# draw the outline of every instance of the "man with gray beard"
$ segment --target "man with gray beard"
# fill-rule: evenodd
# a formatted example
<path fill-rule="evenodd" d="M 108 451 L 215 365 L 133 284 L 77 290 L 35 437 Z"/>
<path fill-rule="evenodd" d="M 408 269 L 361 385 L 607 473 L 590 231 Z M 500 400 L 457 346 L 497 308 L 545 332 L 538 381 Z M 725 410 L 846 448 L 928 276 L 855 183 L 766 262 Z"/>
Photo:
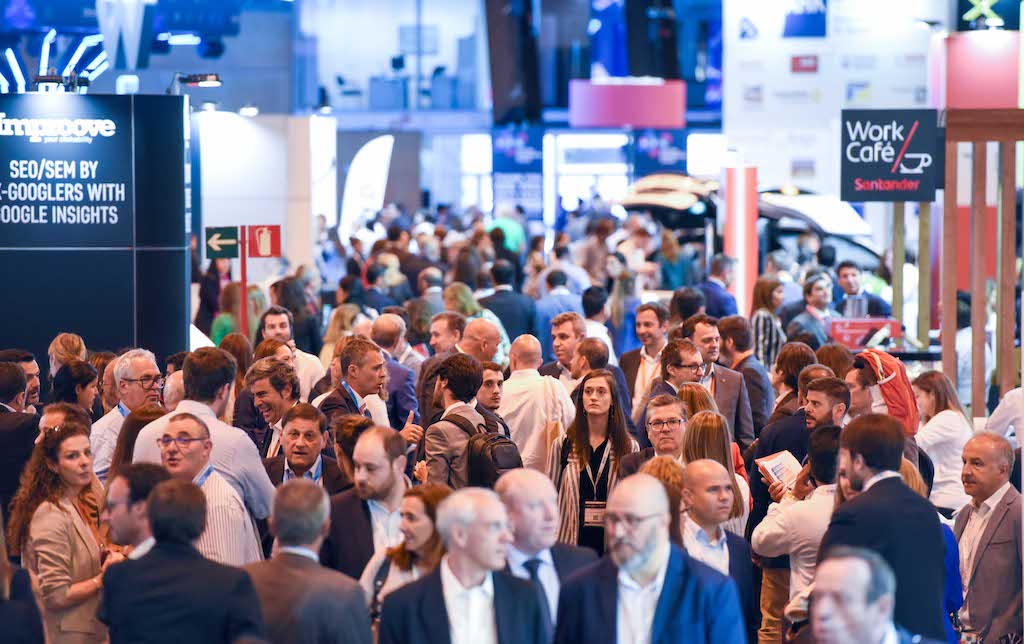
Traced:
<path fill-rule="evenodd" d="M 744 622 L 735 585 L 729 578 L 690 557 L 669 541 L 670 512 L 677 512 L 679 508 L 671 508 L 664 487 L 657 479 L 645 474 L 637 474 L 621 480 L 611 493 L 603 517 L 609 556 L 579 572 L 562 585 L 559 601 L 555 644 L 566 644 L 583 641 L 593 644 L 651 644 L 657 642 L 746 642 Z M 614 613 L 605 608 L 615 606 Z"/>

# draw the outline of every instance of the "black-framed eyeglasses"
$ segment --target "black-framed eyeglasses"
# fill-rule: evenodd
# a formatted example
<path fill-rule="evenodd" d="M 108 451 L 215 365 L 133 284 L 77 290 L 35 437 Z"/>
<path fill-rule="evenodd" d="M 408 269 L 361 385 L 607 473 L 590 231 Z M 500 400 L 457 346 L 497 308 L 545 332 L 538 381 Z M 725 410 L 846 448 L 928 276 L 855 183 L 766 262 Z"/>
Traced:
<path fill-rule="evenodd" d="M 645 515 L 624 514 L 620 515 L 613 513 L 606 512 L 603 519 L 604 524 L 606 528 L 610 528 L 617 524 L 621 524 L 629 530 L 633 530 L 645 521 L 655 517 L 662 516 L 660 513 L 656 513 Z"/>
<path fill-rule="evenodd" d="M 145 377 L 136 379 L 130 378 L 126 378 L 120 379 L 126 382 L 137 382 L 145 389 L 162 388 L 166 380 L 162 377 L 145 376 Z"/>
<path fill-rule="evenodd" d="M 167 436 L 163 436 L 156 439 L 157 445 L 161 448 L 166 448 L 170 446 L 172 442 L 177 444 L 180 449 L 184 449 L 188 447 L 191 442 L 207 440 L 205 438 L 197 438 L 186 436 L 179 436 L 175 437 Z"/>
<path fill-rule="evenodd" d="M 682 426 L 684 421 L 681 419 L 671 419 L 665 420 L 649 421 L 647 424 L 649 428 L 659 431 L 662 431 L 666 429 L 673 430 L 677 430 Z"/>
<path fill-rule="evenodd" d="M 688 369 L 693 372 L 697 372 L 702 371 L 705 367 L 704 363 L 698 363 L 694 364 L 683 364 L 677 365 L 683 369 Z"/>

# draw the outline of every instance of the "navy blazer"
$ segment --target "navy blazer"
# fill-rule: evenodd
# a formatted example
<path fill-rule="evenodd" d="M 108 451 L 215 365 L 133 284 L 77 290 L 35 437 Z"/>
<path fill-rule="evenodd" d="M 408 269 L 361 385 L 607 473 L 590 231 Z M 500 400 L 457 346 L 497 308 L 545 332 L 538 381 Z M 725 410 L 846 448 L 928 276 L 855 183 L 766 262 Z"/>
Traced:
<path fill-rule="evenodd" d="M 651 642 L 657 644 L 681 642 L 714 644 L 744 642 L 746 637 L 741 610 L 735 583 L 711 568 L 691 558 L 675 546 L 671 546 L 668 568 L 653 620 Z M 584 568 L 563 583 L 560 595 L 555 640 L 555 644 L 617 644 L 617 582 L 618 569 L 610 558 L 606 557 Z"/>
<path fill-rule="evenodd" d="M 716 318 L 720 318 L 732 315 L 736 315 L 738 312 L 736 298 L 720 285 L 709 280 L 706 280 L 697 286 L 702 290 L 705 296 L 705 310 L 708 315 Z"/>
<path fill-rule="evenodd" d="M 385 308 L 389 306 L 398 306 L 396 300 L 384 292 L 375 290 L 374 288 L 365 289 L 364 296 L 364 302 L 366 306 L 375 310 L 379 313 Z"/>
<path fill-rule="evenodd" d="M 571 294 L 548 295 L 536 301 L 535 306 L 535 335 L 540 342 L 543 349 L 543 355 L 545 359 L 554 359 L 551 320 L 562 312 L 575 312 L 583 316 L 581 296 Z"/>
<path fill-rule="evenodd" d="M 389 420 L 392 427 L 398 430 L 404 428 L 410 411 L 413 411 L 413 422 L 419 425 L 420 419 L 419 405 L 416 396 L 416 386 L 415 377 L 411 369 L 401 364 L 389 355 L 386 354 L 385 363 L 389 378 L 387 386 L 388 393 L 387 408 Z"/>
<path fill-rule="evenodd" d="M 536 304 L 534 300 L 526 295 L 508 290 L 496 290 L 493 295 L 480 299 L 480 305 L 492 311 L 501 321 L 509 338 L 513 340 L 524 334 L 531 334 L 535 331 L 536 315 Z"/>
<path fill-rule="evenodd" d="M 21 474 L 32 454 L 39 431 L 39 416 L 33 414 L 9 412 L 6 408 L 0 406 L 0 509 L 5 517 L 10 517 L 9 506 L 19 487 Z"/>
<path fill-rule="evenodd" d="M 753 578 L 753 566 L 750 546 L 745 539 L 728 531 L 724 531 L 726 536 L 729 555 L 729 577 L 735 582 L 746 627 L 747 641 L 751 644 L 756 644 L 760 617 L 760 609 L 758 599 L 754 591 Z"/>
<path fill-rule="evenodd" d="M 388 594 L 384 599 L 378 633 L 379 644 L 405 644 L 411 642 L 435 644 L 450 644 L 450 631 L 439 566 L 431 573 Z M 503 571 L 492 572 L 497 640 L 499 644 L 547 644 L 547 631 L 540 595 L 532 582 L 519 579 Z"/>

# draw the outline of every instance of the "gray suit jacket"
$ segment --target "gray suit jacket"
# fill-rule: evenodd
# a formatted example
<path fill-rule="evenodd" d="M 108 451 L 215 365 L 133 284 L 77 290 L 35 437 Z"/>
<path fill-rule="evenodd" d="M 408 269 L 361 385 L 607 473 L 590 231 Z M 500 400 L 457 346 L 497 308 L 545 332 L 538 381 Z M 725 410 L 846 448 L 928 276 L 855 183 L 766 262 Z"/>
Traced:
<path fill-rule="evenodd" d="M 754 440 L 754 432 L 750 402 L 743 376 L 737 372 L 715 363 L 714 370 L 714 391 L 713 396 L 721 414 L 725 417 L 733 434 L 734 440 L 744 452 Z"/>
<path fill-rule="evenodd" d="M 267 638 L 273 644 L 317 644 L 323 642 L 349 642 L 359 644 L 369 644 L 371 640 L 370 622 L 365 597 L 357 582 L 338 572 L 323 567 L 317 562 L 297 554 L 279 553 L 270 559 L 245 566 L 258 593 Z"/>
<path fill-rule="evenodd" d="M 440 420 L 427 428 L 424 439 L 428 477 L 428 482 L 444 485 L 456 490 L 467 486 L 469 470 L 468 458 L 466 447 L 470 437 L 467 433 L 453 423 Z M 476 426 L 485 425 L 485 419 L 474 408 L 464 403 L 453 408 L 451 413 L 461 416 Z"/>
<path fill-rule="evenodd" d="M 997 642 L 1004 635 L 1021 634 L 1024 617 L 1022 613 L 1021 512 L 1022 506 L 1021 495 L 1011 486 L 999 504 L 995 507 L 978 543 L 966 592 L 964 605 L 968 612 L 971 624 L 985 642 Z M 957 515 L 953 532 L 959 541 L 970 518 L 975 512 L 974 504 L 968 504 Z"/>

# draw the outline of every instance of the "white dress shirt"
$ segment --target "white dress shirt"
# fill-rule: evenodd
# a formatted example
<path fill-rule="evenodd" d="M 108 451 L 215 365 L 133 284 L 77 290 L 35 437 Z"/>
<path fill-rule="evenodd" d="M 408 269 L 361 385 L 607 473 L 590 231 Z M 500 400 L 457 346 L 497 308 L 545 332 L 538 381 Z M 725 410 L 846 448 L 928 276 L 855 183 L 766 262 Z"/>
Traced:
<path fill-rule="evenodd" d="M 505 380 L 501 403 L 496 412 L 508 425 L 512 440 L 519 449 L 525 467 L 546 472 L 548 464 L 548 453 L 553 437 L 547 434 L 547 427 L 555 421 L 560 421 L 564 431 L 575 419 L 575 407 L 567 391 L 557 380 L 548 376 L 541 376 L 536 369 L 522 369 L 514 372 Z"/>
<path fill-rule="evenodd" d="M 568 393 L 571 395 L 576 388 L 579 382 L 579 380 L 573 378 L 570 369 L 568 368 L 560 362 L 556 362 L 556 364 L 559 369 L 559 375 L 558 379 L 562 384 Z"/>
<path fill-rule="evenodd" d="M 813 490 L 803 501 L 799 501 L 790 494 L 785 495 L 781 501 L 770 505 L 766 516 L 753 532 L 751 539 L 752 548 L 759 556 L 774 557 L 786 555 L 790 556 L 790 599 L 794 598 L 813 581 L 820 544 L 830 522 L 835 502 L 836 484 L 821 486 Z"/>
<path fill-rule="evenodd" d="M 899 472 L 888 470 L 884 470 L 869 478 L 864 484 L 862 493 L 866 492 L 878 482 L 891 478 L 896 478 L 900 477 Z"/>
<path fill-rule="evenodd" d="M 491 572 L 487 574 L 482 584 L 471 588 L 465 588 L 450 569 L 447 555 L 441 560 L 440 569 L 443 597 L 448 618 L 451 644 L 498 644 L 494 602 L 494 590 Z"/>
<path fill-rule="evenodd" d="M 666 544 L 663 553 L 657 553 L 653 556 L 661 556 L 663 560 L 658 572 L 653 580 L 646 586 L 642 587 L 626 572 L 620 569 L 617 576 L 616 644 L 652 644 L 654 618 L 669 563 L 670 550 Z"/>
<path fill-rule="evenodd" d="M 132 461 L 161 464 L 161 453 L 156 441 L 165 433 L 170 419 L 179 414 L 190 413 L 202 419 L 209 429 L 213 446 L 209 461 L 217 471 L 241 496 L 252 515 L 258 519 L 266 518 L 269 514 L 274 493 L 274 487 L 267 474 L 256 446 L 246 433 L 219 420 L 208 405 L 196 401 L 182 400 L 175 410 L 151 422 L 140 431 L 137 439 Z"/>
<path fill-rule="evenodd" d="M 654 379 L 661 376 L 661 367 L 660 362 L 663 349 L 653 356 L 648 354 L 646 347 L 640 347 L 640 360 L 633 391 L 632 406 L 632 416 L 635 422 L 645 407 L 648 392 Z"/>
<path fill-rule="evenodd" d="M 321 361 L 317 356 L 295 349 L 294 352 L 294 367 L 300 383 L 300 400 L 304 401 L 308 400 L 309 394 L 313 389 L 319 380 L 327 373 Z"/>
<path fill-rule="evenodd" d="M 958 411 L 947 409 L 935 415 L 914 435 L 918 445 L 932 460 L 934 467 L 934 482 L 929 499 L 936 507 L 957 510 L 961 508 L 971 500 L 964 490 L 961 478 L 963 447 L 973 434 L 973 427 L 966 417 Z"/>
<path fill-rule="evenodd" d="M 144 556 L 150 552 L 155 545 L 155 538 L 151 536 L 134 547 L 127 557 L 129 559 L 135 560 Z"/>
<path fill-rule="evenodd" d="M 206 524 L 203 532 L 195 544 L 196 549 L 207 558 L 226 565 L 240 567 L 263 559 L 260 541 L 255 525 L 236 491 L 210 466 L 196 476 L 193 482 L 199 485 L 206 499 Z"/>
<path fill-rule="evenodd" d="M 729 552 L 725 530 L 719 525 L 715 536 L 710 536 L 687 514 L 683 521 L 682 529 L 683 544 L 688 555 L 727 576 L 729 575 Z"/>
<path fill-rule="evenodd" d="M 612 365 L 619 365 L 614 351 L 613 344 L 609 331 L 606 325 L 593 320 L 587 319 L 585 321 L 586 337 L 599 339 L 605 343 L 608 349 L 609 358 L 608 363 Z"/>
<path fill-rule="evenodd" d="M 538 578 L 543 589 L 548 603 L 549 613 L 553 621 L 557 614 L 558 600 L 560 589 L 560 582 L 550 549 L 545 549 L 532 556 L 528 556 L 514 546 L 509 545 L 507 558 L 509 569 L 514 576 L 527 580 L 531 579 L 529 572 L 523 564 L 528 560 L 536 559 L 541 562 L 537 570 Z"/>
<path fill-rule="evenodd" d="M 122 403 L 118 403 L 113 409 L 94 423 L 90 433 L 90 445 L 93 457 L 93 470 L 99 480 L 105 484 L 120 431 L 125 419 L 130 412 Z"/>
<path fill-rule="evenodd" d="M 989 418 L 985 430 L 995 432 L 1007 437 L 1016 436 L 1018 447 L 1021 447 L 1021 438 L 1024 433 L 1024 388 L 1018 387 L 1008 392 L 1001 400 Z"/>
<path fill-rule="evenodd" d="M 399 545 L 403 540 L 400 529 L 401 517 L 400 510 L 391 511 L 381 502 L 370 499 L 367 503 L 370 512 L 374 549 L 375 553 Z"/>
<path fill-rule="evenodd" d="M 972 393 L 973 330 L 968 327 L 955 332 L 955 347 L 957 358 L 957 394 L 962 404 L 966 406 L 973 406 Z M 988 392 L 991 381 L 991 374 L 995 365 L 994 353 L 987 339 L 985 340 L 983 357 L 984 361 L 985 385 L 984 391 Z M 972 416 L 984 416 L 984 412 L 979 413 L 972 411 Z"/>
<path fill-rule="evenodd" d="M 317 459 L 310 468 L 303 474 L 301 478 L 312 481 L 322 487 L 322 482 L 323 464 L 322 455 L 318 454 Z M 285 483 L 293 479 L 298 478 L 285 457 L 282 483 Z"/>
<path fill-rule="evenodd" d="M 978 546 L 993 511 L 998 505 L 1011 487 L 1011 482 L 1006 482 L 979 506 L 971 502 L 975 509 L 965 525 L 959 540 L 960 568 L 963 592 L 966 599 L 977 553 Z M 975 626 L 970 624 L 966 602 L 960 612 L 961 621 L 970 626 Z"/>

